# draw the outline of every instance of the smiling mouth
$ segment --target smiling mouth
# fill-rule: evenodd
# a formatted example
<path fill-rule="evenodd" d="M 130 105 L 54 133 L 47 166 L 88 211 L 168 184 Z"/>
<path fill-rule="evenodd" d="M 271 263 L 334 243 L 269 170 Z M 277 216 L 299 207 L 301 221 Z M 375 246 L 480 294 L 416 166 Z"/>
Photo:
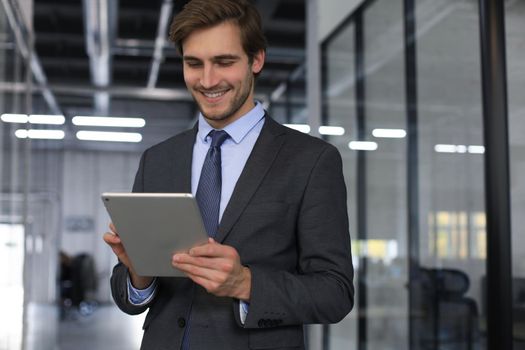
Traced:
<path fill-rule="evenodd" d="M 217 98 L 221 97 L 227 93 L 227 89 L 226 91 L 212 92 L 207 92 L 201 91 L 201 92 L 205 97 L 214 99 Z"/>

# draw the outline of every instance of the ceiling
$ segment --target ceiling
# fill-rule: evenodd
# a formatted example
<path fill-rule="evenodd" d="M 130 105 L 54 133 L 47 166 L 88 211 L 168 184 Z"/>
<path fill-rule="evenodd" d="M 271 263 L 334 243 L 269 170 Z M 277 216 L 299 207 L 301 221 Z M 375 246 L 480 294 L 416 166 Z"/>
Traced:
<path fill-rule="evenodd" d="M 34 18 L 35 50 L 46 80 L 45 88 L 49 88 L 49 96 L 42 95 L 45 102 L 35 104 L 44 110 L 38 112 L 59 112 L 65 115 L 67 120 L 78 114 L 94 115 L 131 116 L 138 114 L 150 121 L 149 125 L 168 135 L 187 127 L 196 114 L 195 107 L 184 86 L 181 61 L 172 44 L 167 38 L 172 16 L 180 10 L 188 0 L 84 0 L 34 0 Z M 268 101 L 281 84 L 291 79 L 304 88 L 305 39 L 305 0 L 254 0 L 263 17 L 264 31 L 270 44 L 264 69 L 257 82 L 257 97 Z M 159 135 L 152 135 L 152 139 L 158 140 Z M 35 103 L 41 97 L 35 96 Z"/>

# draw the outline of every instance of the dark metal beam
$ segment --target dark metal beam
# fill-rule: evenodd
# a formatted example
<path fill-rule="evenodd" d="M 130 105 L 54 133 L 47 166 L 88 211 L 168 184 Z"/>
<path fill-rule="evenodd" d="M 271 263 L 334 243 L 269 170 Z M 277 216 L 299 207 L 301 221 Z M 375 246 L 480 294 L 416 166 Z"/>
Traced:
<path fill-rule="evenodd" d="M 366 130 L 366 110 L 365 106 L 366 100 L 365 51 L 365 38 L 363 18 L 363 11 L 358 11 L 355 15 L 355 67 L 356 87 L 355 91 L 356 105 L 356 119 L 357 137 L 358 141 L 366 141 L 367 137 Z M 367 217 L 367 151 L 357 151 L 356 200 L 356 212 L 357 235 L 358 241 L 364 244 L 368 240 Z M 366 281 L 367 275 L 367 257 L 364 255 L 359 258 L 359 275 L 357 289 L 358 338 L 357 347 L 358 350 L 366 350 L 368 342 L 368 320 L 367 316 L 368 308 L 368 297 Z"/>
<path fill-rule="evenodd" d="M 407 189 L 407 229 L 408 273 L 408 303 L 409 307 L 408 320 L 408 337 L 409 349 L 419 349 L 419 333 L 416 332 L 418 323 L 417 317 L 414 311 L 420 308 L 417 298 L 419 285 L 418 280 L 418 272 L 420 265 L 419 242 L 419 177 L 418 146 L 418 112 L 417 79 L 416 17 L 415 0 L 404 0 L 404 19 L 405 71 L 405 81 L 407 140 L 407 175 L 406 179 Z"/>
<path fill-rule="evenodd" d="M 512 318 L 512 253 L 511 246 L 512 240 L 511 231 L 509 179 L 509 163 L 506 56 L 505 41 L 504 2 L 499 0 L 479 0 L 483 107 L 483 119 L 485 150 L 485 185 L 487 228 L 487 348 L 511 350 L 513 345 L 512 336 L 513 323 Z"/>

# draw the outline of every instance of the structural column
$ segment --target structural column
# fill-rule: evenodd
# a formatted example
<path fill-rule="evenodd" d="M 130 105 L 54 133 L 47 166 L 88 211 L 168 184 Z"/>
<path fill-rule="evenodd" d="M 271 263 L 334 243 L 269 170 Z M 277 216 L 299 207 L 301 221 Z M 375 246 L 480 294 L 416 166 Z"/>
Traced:
<path fill-rule="evenodd" d="M 499 0 L 479 0 L 481 48 L 484 140 L 485 146 L 485 183 L 487 230 L 487 284 L 487 349 L 512 349 L 512 308 L 511 235 L 509 169 L 508 123 L 506 68 L 504 9 L 504 2 Z"/>

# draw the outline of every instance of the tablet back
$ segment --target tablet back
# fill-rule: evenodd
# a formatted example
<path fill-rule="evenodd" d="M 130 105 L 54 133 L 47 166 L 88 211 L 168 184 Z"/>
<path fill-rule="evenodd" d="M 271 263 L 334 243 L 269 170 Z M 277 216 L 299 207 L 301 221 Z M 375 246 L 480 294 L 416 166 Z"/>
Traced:
<path fill-rule="evenodd" d="M 184 276 L 180 271 L 172 267 L 171 262 L 172 256 L 175 252 L 184 251 L 197 244 L 206 242 L 207 236 L 196 200 L 191 194 L 169 193 L 102 193 L 102 200 L 120 237 L 135 270 L 140 276 Z"/>

